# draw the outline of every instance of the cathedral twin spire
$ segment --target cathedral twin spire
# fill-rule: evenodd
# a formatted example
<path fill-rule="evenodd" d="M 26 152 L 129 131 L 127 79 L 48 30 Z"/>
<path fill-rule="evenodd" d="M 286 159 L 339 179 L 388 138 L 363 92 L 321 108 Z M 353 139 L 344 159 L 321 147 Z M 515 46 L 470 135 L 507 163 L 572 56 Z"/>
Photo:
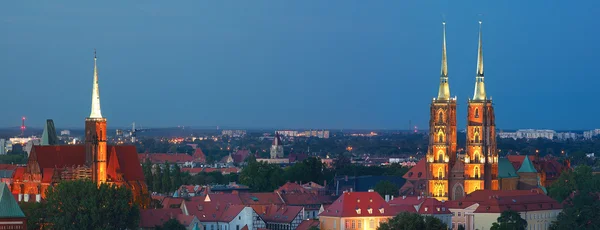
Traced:
<path fill-rule="evenodd" d="M 99 91 L 98 78 L 97 59 L 96 52 L 94 49 L 94 68 L 93 85 L 92 98 L 91 113 L 89 117 L 90 118 L 102 118 L 100 106 L 100 100 Z"/>
<path fill-rule="evenodd" d="M 483 54 L 482 45 L 482 21 L 479 21 L 479 30 L 478 53 L 477 63 L 476 80 L 475 91 L 474 95 L 473 100 L 486 100 L 486 96 L 484 82 Z M 443 22 L 443 34 L 442 57 L 441 72 L 440 81 L 440 85 L 437 100 L 450 100 L 450 92 L 448 80 L 448 72 L 446 50 L 446 24 L 447 23 Z"/>

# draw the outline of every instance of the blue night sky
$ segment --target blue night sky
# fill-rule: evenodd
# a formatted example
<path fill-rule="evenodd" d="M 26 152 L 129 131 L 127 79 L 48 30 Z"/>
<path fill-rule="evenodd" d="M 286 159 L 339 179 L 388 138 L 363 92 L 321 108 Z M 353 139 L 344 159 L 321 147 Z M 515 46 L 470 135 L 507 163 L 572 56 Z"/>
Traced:
<path fill-rule="evenodd" d="M 358 0 L 246 1 L 190 1 L 0 1 L 0 96 L 3 105 L 0 114 L 0 127 L 20 126 L 20 116 L 27 116 L 29 126 L 41 127 L 46 118 L 52 118 L 58 127 L 82 127 L 90 111 L 93 65 L 93 49 L 97 47 L 102 111 L 111 128 L 123 128 L 132 122 L 148 127 L 184 125 L 201 126 L 283 128 L 326 128 L 407 129 L 409 119 L 422 129 L 427 125 L 431 98 L 437 95 L 440 71 L 442 19 L 447 20 L 447 40 L 451 94 L 458 96 L 458 118 L 460 130 L 465 126 L 467 98 L 472 97 L 475 78 L 478 20 L 483 19 L 484 55 L 487 93 L 495 102 L 498 129 L 530 128 L 587 129 L 600 127 L 598 99 L 599 28 L 600 0 L 562 1 L 555 0 L 501 1 L 362 1 Z"/>

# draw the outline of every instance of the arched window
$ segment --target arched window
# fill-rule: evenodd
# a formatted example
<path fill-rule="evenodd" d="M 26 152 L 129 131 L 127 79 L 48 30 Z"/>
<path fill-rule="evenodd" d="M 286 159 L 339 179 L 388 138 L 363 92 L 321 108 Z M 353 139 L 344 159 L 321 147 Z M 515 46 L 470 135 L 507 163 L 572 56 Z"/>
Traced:
<path fill-rule="evenodd" d="M 480 175 L 480 172 L 479 167 L 476 166 L 474 169 L 474 175 L 475 179 L 479 179 Z"/>
<path fill-rule="evenodd" d="M 443 190 L 441 189 L 438 190 L 438 195 L 439 197 L 443 196 Z"/>
<path fill-rule="evenodd" d="M 479 143 L 480 142 L 480 138 L 478 133 L 477 133 L 474 135 L 474 139 L 475 143 Z"/>
<path fill-rule="evenodd" d="M 477 150 L 474 154 L 474 163 L 479 163 L 480 161 L 480 155 L 478 151 Z"/>
<path fill-rule="evenodd" d="M 438 142 L 441 142 L 439 143 L 444 142 L 443 135 L 443 133 L 439 133 L 438 138 Z"/>
<path fill-rule="evenodd" d="M 443 162 L 444 158 L 444 154 L 443 151 L 440 150 L 438 153 L 438 162 Z"/>
<path fill-rule="evenodd" d="M 442 168 L 439 168 L 438 171 L 438 179 L 440 179 L 440 181 L 443 177 L 443 172 Z"/>
<path fill-rule="evenodd" d="M 473 117 L 478 118 L 479 118 L 479 111 L 477 107 L 475 110 L 475 116 Z"/>
<path fill-rule="evenodd" d="M 441 110 L 438 115 L 438 122 L 444 122 L 443 116 L 443 112 Z"/>

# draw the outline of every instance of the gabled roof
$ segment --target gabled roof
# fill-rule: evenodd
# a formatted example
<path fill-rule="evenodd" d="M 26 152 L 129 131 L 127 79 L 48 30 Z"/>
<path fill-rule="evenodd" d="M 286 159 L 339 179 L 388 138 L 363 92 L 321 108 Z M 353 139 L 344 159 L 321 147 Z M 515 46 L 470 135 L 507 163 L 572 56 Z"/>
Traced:
<path fill-rule="evenodd" d="M 148 158 L 152 163 L 157 164 L 163 164 L 167 162 L 171 163 L 182 164 L 188 162 L 193 162 L 195 158 L 185 153 L 177 153 L 173 154 L 165 153 L 144 153 L 142 154 L 138 154 L 138 157 L 140 162 L 145 162 Z"/>
<path fill-rule="evenodd" d="M 520 196 L 521 195 L 513 196 L 497 196 L 491 197 L 479 203 L 479 207 L 473 212 L 478 213 L 500 213 L 504 211 L 510 210 L 518 212 L 529 211 L 550 210 L 554 210 L 561 209 L 562 205 L 548 196 L 543 194 L 532 194 L 534 195 Z"/>
<path fill-rule="evenodd" d="M 285 203 L 284 202 L 280 196 L 280 195 L 274 192 L 270 192 L 272 193 L 241 193 L 240 192 L 239 197 L 244 205 L 272 205 L 270 204 L 278 205 L 282 205 Z"/>
<path fill-rule="evenodd" d="M 450 210 L 446 207 L 446 203 L 438 200 L 434 198 L 425 198 L 423 202 L 419 207 L 418 213 L 421 214 L 439 215 L 442 214 L 451 214 Z"/>
<path fill-rule="evenodd" d="M 299 206 L 275 205 L 253 205 L 252 207 L 256 213 L 260 216 L 263 221 L 270 223 L 289 223 L 293 221 L 298 215 L 302 214 L 303 207 Z"/>
<path fill-rule="evenodd" d="M 304 220 L 297 226 L 296 230 L 308 230 L 312 227 L 319 227 L 320 223 L 318 220 Z"/>
<path fill-rule="evenodd" d="M 292 193 L 304 193 L 309 192 L 304 187 L 296 183 L 292 182 L 288 182 L 278 188 L 277 191 L 281 193 L 281 194 Z"/>
<path fill-rule="evenodd" d="M 520 173 L 537 173 L 537 171 L 533 165 L 529 157 L 525 157 L 523 162 L 521 165 L 521 166 L 517 172 Z"/>
<path fill-rule="evenodd" d="M 285 194 L 281 194 L 282 197 L 285 202 L 285 204 L 289 205 L 304 206 L 309 205 L 313 205 L 328 204 L 334 202 L 333 197 L 329 196 L 319 195 L 312 193 L 287 193 Z"/>
<path fill-rule="evenodd" d="M 8 186 L 4 182 L 0 182 L 0 218 L 25 218 L 25 216 L 14 198 L 14 197 L 9 190 Z"/>
<path fill-rule="evenodd" d="M 427 171 L 426 164 L 426 159 L 424 158 L 419 161 L 418 161 L 416 165 L 411 168 L 408 172 L 403 175 L 403 178 L 409 180 L 426 179 L 426 169 Z"/>
<path fill-rule="evenodd" d="M 85 145 L 62 145 L 58 146 L 33 146 L 30 158 L 34 158 L 36 159 L 40 169 L 44 170 L 50 168 L 60 168 L 86 165 L 85 164 Z M 111 162 L 111 156 L 110 151 L 116 151 L 116 155 L 118 159 L 118 165 L 123 165 L 127 167 L 120 167 L 120 168 L 126 181 L 144 181 L 144 177 L 140 162 L 137 156 L 137 152 L 135 146 L 131 145 L 119 145 L 115 146 L 107 145 L 108 162 Z M 16 174 L 14 178 L 20 178 Z"/>
<path fill-rule="evenodd" d="M 345 217 L 358 217 L 381 216 L 392 216 L 396 214 L 392 212 L 389 204 L 387 204 L 383 198 L 377 192 L 346 192 L 335 201 L 320 214 L 320 216 Z"/>
<path fill-rule="evenodd" d="M 178 216 L 182 214 L 182 209 L 141 209 L 140 212 L 140 227 L 145 228 L 153 228 L 157 226 L 162 226 L 163 224 L 171 219 L 177 219 Z"/>
<path fill-rule="evenodd" d="M 501 178 L 511 178 L 518 177 L 518 176 L 513 165 L 509 160 L 508 158 L 499 158 L 498 161 L 498 177 Z"/>
<path fill-rule="evenodd" d="M 245 207 L 244 205 L 237 205 L 229 203 L 222 201 L 218 201 L 210 200 L 212 201 L 198 200 L 192 200 L 188 201 L 184 201 L 183 205 L 185 209 L 189 215 L 195 215 L 200 222 L 229 222 L 233 220 Z"/>

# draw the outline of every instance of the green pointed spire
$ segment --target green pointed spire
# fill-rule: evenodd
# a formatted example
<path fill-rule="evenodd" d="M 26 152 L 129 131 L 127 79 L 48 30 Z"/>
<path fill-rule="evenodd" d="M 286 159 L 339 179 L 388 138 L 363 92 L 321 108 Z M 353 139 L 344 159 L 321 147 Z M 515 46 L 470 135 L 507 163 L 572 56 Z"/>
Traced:
<path fill-rule="evenodd" d="M 8 188 L 7 184 L 3 182 L 0 182 L 0 218 L 20 218 L 25 217 L 24 213 L 22 211 L 11 193 Z"/>
<path fill-rule="evenodd" d="M 47 146 L 48 145 L 57 145 L 58 143 L 58 138 L 56 134 L 56 132 L 53 121 L 52 119 L 48 119 L 44 128 L 41 140 L 41 145 Z"/>
<path fill-rule="evenodd" d="M 525 157 L 521 166 L 517 172 L 518 173 L 537 173 L 537 171 L 533 165 L 533 164 L 529 158 L 530 157 L 526 156 Z"/>

